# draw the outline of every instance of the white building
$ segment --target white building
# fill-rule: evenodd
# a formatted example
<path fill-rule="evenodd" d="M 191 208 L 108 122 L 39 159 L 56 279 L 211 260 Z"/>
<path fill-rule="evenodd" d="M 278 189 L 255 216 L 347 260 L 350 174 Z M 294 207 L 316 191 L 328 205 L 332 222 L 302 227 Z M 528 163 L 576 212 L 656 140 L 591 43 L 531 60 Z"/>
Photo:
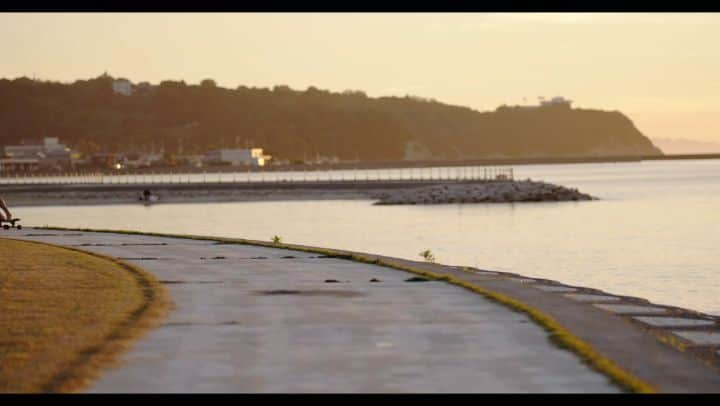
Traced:
<path fill-rule="evenodd" d="M 56 137 L 45 137 L 42 144 L 26 145 L 9 145 L 4 147 L 4 154 L 11 157 L 41 157 L 45 155 L 60 153 L 69 153 L 70 149 L 64 144 L 59 143 L 59 139 Z"/>
<path fill-rule="evenodd" d="M 46 167 L 60 167 L 67 166 L 72 164 L 72 151 L 64 144 L 59 143 L 59 139 L 55 137 L 45 137 L 42 144 L 26 145 L 9 145 L 4 147 L 2 159 L 0 166 L 0 171 L 15 170 L 30 170 L 35 169 L 41 166 Z"/>
<path fill-rule="evenodd" d="M 223 149 L 211 151 L 206 154 L 204 160 L 207 163 L 222 163 L 229 164 L 233 166 L 247 165 L 258 166 L 264 166 L 266 161 L 270 159 L 270 156 L 264 155 L 262 148 L 252 148 L 250 149 Z"/>
<path fill-rule="evenodd" d="M 133 85 L 129 80 L 125 79 L 118 79 L 113 81 L 113 89 L 114 93 L 119 94 L 126 96 L 130 96 L 133 91 Z"/>
<path fill-rule="evenodd" d="M 6 158 L 0 158 L 0 173 L 4 172 L 21 171 L 30 171 L 38 169 L 40 160 L 36 158 L 13 158 L 10 157 Z"/>
<path fill-rule="evenodd" d="M 125 164 L 129 167 L 139 168 L 142 167 L 149 167 L 163 160 L 163 154 L 131 154 L 127 156 Z"/>
<path fill-rule="evenodd" d="M 60 144 L 58 137 L 45 137 L 43 141 L 44 152 L 51 152 L 70 151 L 65 144 Z"/>
<path fill-rule="evenodd" d="M 565 105 L 570 106 L 572 102 L 571 100 L 563 98 L 564 97 L 553 97 L 552 99 L 548 100 L 542 100 L 540 103 L 541 106 Z"/>
<path fill-rule="evenodd" d="M 542 97 L 539 97 L 539 105 L 516 105 L 511 108 L 518 109 L 522 109 L 529 110 L 536 109 L 542 107 L 561 106 L 565 106 L 570 109 L 572 101 L 568 99 L 561 97 L 554 97 L 550 100 L 546 100 Z"/>

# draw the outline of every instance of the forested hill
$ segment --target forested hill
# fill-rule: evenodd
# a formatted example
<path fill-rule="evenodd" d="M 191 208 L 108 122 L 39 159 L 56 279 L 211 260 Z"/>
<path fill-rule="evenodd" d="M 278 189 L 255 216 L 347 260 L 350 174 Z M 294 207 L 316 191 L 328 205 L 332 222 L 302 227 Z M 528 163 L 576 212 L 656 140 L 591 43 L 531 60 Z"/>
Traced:
<path fill-rule="evenodd" d="M 512 157 L 632 155 L 662 154 L 622 113 L 569 108 L 565 106 L 548 106 L 534 109 L 503 107 L 491 112 L 480 112 L 470 109 L 412 97 L 392 97 L 370 98 L 360 91 L 333 93 L 311 87 L 301 92 L 279 85 L 272 89 L 240 87 L 234 90 L 218 87 L 209 79 L 198 85 L 187 85 L 183 82 L 165 81 L 156 86 L 138 87 L 130 97 L 114 93 L 112 87 L 113 77 L 105 76 L 68 84 L 35 81 L 25 78 L 0 80 L 0 144 L 11 144 L 51 135 L 84 152 L 147 152 L 163 148 L 165 152 L 175 154 L 203 153 L 210 149 L 252 146 L 261 147 L 274 157 L 295 160 L 313 159 L 317 156 L 335 156 L 342 160 L 463 159 L 494 157 Z"/>

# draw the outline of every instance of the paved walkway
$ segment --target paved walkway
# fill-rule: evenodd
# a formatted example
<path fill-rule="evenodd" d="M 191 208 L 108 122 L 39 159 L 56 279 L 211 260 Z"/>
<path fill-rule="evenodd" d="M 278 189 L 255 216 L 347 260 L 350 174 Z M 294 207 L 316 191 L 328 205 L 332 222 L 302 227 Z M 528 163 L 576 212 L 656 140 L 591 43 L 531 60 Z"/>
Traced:
<path fill-rule="evenodd" d="M 162 325 L 145 336 L 124 356 L 122 366 L 108 370 L 89 388 L 89 392 L 515 392 L 619 392 L 606 377 L 591 370 L 573 355 L 550 344 L 547 333 L 527 318 L 461 288 L 441 282 L 407 282 L 412 275 L 392 269 L 294 251 L 192 240 L 131 235 L 29 229 L 7 236 L 70 246 L 125 259 L 155 274 L 167 287 L 176 306 Z"/>

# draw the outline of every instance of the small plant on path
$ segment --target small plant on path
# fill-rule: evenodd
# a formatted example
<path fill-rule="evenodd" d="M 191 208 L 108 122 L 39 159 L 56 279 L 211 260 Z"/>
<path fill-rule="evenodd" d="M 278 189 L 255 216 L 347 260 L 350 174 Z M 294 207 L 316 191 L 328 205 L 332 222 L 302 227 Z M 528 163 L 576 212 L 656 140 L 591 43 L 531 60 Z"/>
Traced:
<path fill-rule="evenodd" d="M 276 235 L 272 237 L 272 240 L 273 244 L 277 245 L 281 243 L 282 242 L 282 238 L 280 236 Z"/>
<path fill-rule="evenodd" d="M 434 263 L 435 261 L 435 257 L 433 253 L 428 249 L 427 249 L 419 253 L 419 255 L 422 257 L 423 257 L 426 262 Z"/>

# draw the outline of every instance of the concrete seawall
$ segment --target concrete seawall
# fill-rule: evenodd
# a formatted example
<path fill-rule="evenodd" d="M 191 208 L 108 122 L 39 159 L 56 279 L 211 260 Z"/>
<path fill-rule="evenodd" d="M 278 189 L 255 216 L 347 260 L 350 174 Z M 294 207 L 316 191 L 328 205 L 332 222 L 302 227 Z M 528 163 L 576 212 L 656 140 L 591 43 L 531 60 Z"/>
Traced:
<path fill-rule="evenodd" d="M 420 187 L 448 183 L 473 183 L 466 180 L 414 180 L 410 181 L 404 180 L 374 180 L 368 181 L 358 180 L 356 181 L 331 181 L 255 182 L 215 182 L 193 183 L 155 183 L 119 184 L 30 184 L 18 185 L 12 184 L 0 185 L 0 192 L 7 193 L 32 192 L 100 192 L 133 191 L 148 189 L 159 189 L 171 191 L 227 190 L 294 190 L 298 189 L 317 190 L 367 190 Z"/>
<path fill-rule="evenodd" d="M 480 184 L 484 181 L 450 180 L 425 180 L 401 181 L 374 180 L 367 181 L 248 182 L 210 183 L 85 184 L 52 184 L 0 185 L 0 193 L 11 206 L 29 206 L 75 204 L 118 204 L 137 203 L 140 194 L 145 188 L 160 197 L 159 203 L 250 201 L 289 200 L 358 199 L 371 199 L 377 194 L 443 184 Z"/>
<path fill-rule="evenodd" d="M 564 187 L 537 181 L 485 180 L 377 180 L 373 181 L 319 181 L 212 183 L 201 183 L 107 184 L 46 184 L 24 185 L 0 185 L 0 191 L 12 205 L 29 206 L 63 204 L 107 204 L 138 203 L 142 191 L 150 190 L 154 196 L 159 197 L 158 203 L 213 202 L 285 200 L 364 199 L 378 200 L 376 204 L 441 204 L 503 202 L 593 200 L 592 196 Z"/>
<path fill-rule="evenodd" d="M 180 238 L 170 236 L 63 230 L 29 229 L 1 236 L 46 242 L 111 255 L 145 268 L 166 283 L 176 307 L 169 319 L 128 353 L 122 366 L 108 371 L 90 390 L 100 392 L 593 392 L 612 392 L 621 389 L 611 383 L 623 381 L 609 369 L 589 368 L 577 355 L 549 343 L 558 332 L 547 331 L 534 323 L 549 316 L 544 327 L 555 322 L 621 370 L 661 392 L 720 392 L 718 318 L 683 309 L 656 305 L 646 301 L 514 274 L 406 260 L 375 255 L 294 245 L 275 248 L 264 242 L 206 237 Z M 412 275 L 390 267 L 428 273 L 441 278 L 437 281 L 411 283 Z M 508 303 L 524 303 L 533 317 L 516 305 L 508 307 Z"/>

